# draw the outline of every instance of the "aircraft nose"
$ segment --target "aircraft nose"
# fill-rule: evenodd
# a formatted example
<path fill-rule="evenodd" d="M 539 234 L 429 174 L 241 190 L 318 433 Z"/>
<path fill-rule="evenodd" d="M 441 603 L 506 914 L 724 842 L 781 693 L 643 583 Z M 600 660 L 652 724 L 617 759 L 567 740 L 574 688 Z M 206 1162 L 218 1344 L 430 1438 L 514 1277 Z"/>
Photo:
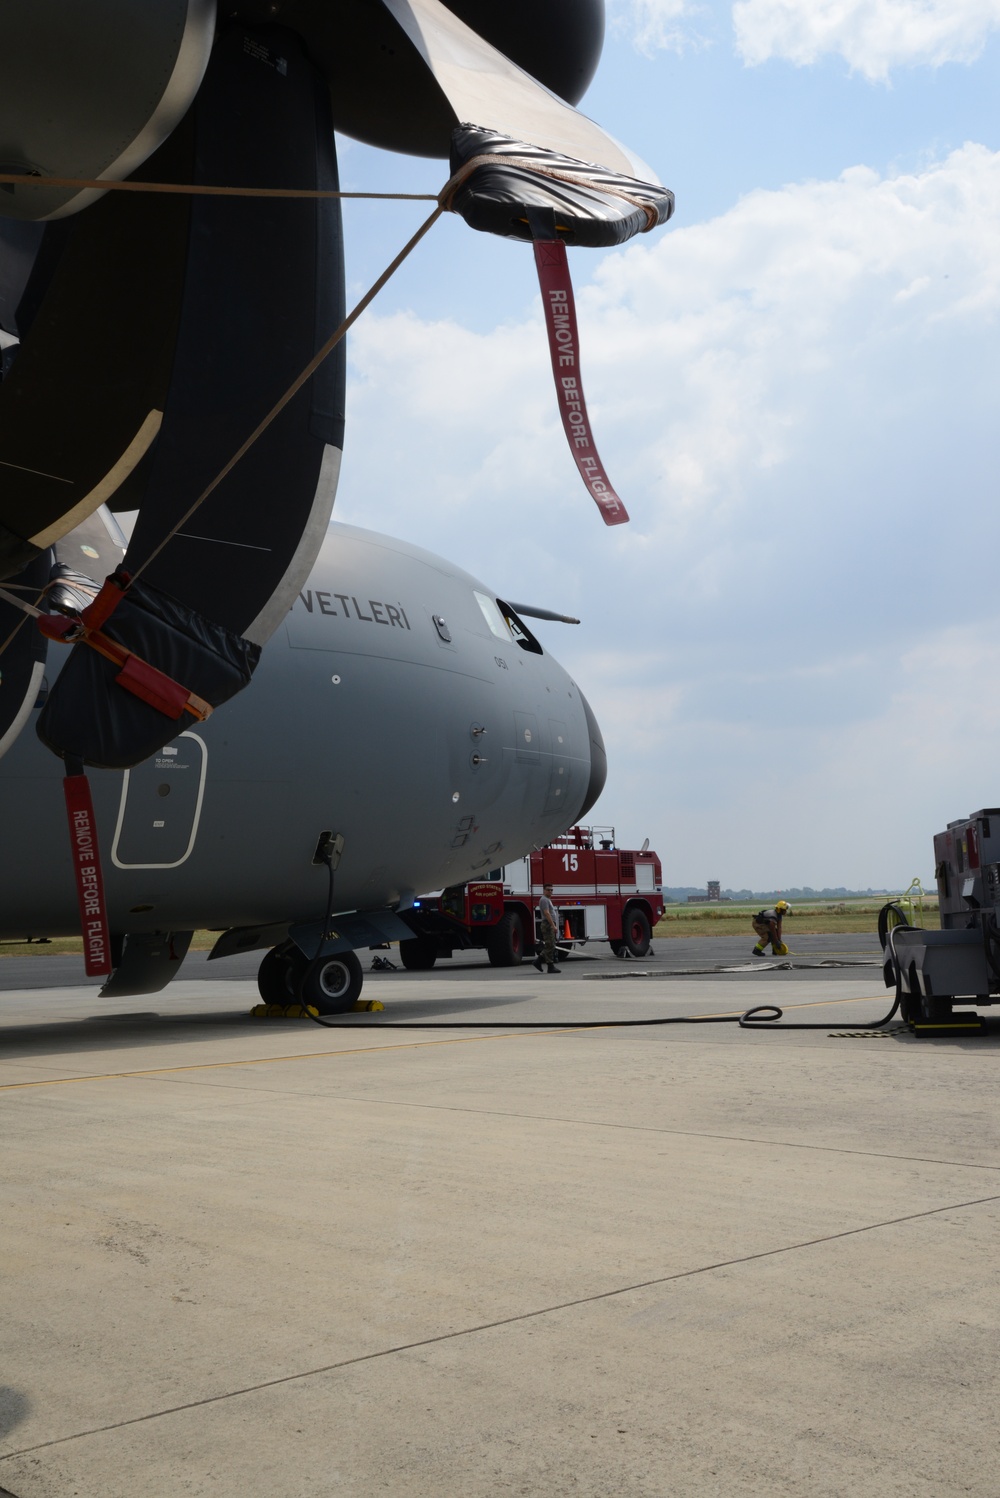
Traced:
<path fill-rule="evenodd" d="M 603 737 L 595 716 L 586 698 L 581 691 L 580 698 L 585 714 L 588 731 L 591 767 L 589 780 L 583 804 L 577 814 L 577 820 L 582 819 L 595 804 L 603 790 L 607 779 L 607 758 Z"/>

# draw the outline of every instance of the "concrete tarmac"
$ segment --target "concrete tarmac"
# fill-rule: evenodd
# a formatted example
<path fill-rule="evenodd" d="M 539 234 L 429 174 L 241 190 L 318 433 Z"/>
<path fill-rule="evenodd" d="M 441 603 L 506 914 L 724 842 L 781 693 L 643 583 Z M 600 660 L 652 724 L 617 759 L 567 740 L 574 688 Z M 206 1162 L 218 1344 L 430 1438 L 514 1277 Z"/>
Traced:
<path fill-rule="evenodd" d="M 627 963 L 587 953 L 555 978 L 463 960 L 425 973 L 371 973 L 364 994 L 384 1001 L 385 1014 L 351 1016 L 344 1028 L 249 1018 L 255 985 L 226 965 L 193 962 L 164 994 L 114 1004 L 74 977 L 71 958 L 0 959 L 0 1108 L 3 1156 L 0 1487 L 20 1498 L 327 1498 L 490 1498 L 494 1495 L 653 1498 L 999 1494 L 997 1337 L 1000 1297 L 993 1266 L 1000 1215 L 997 1088 L 1000 1016 L 983 1039 L 915 1041 L 906 1030 L 865 1031 L 890 1005 L 878 967 L 812 967 L 835 951 L 878 960 L 841 937 L 797 940 L 792 970 L 700 971 L 749 961 L 744 949 L 680 952 L 683 942 L 657 943 L 655 960 Z M 772 1001 L 819 1029 L 749 1034 L 733 1024 L 578 1029 L 580 1021 L 730 1013 Z M 64 987 L 30 987 L 24 967 L 54 963 Z M 546 1020 L 551 1030 L 513 1032 L 516 1020 Z"/>

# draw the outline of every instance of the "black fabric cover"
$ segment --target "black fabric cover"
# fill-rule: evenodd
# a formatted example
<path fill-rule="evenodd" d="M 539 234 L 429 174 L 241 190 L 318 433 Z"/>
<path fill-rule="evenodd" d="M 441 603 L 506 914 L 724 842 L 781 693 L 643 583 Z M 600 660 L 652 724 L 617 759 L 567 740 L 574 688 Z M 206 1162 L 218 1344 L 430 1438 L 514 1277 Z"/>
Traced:
<path fill-rule="evenodd" d="M 570 244 L 605 248 L 623 243 L 638 233 L 667 222 L 674 209 L 674 196 L 668 189 L 518 141 L 502 133 L 463 123 L 452 132 L 451 170 L 453 175 L 474 158 L 487 155 L 492 160 L 476 167 L 455 191 L 450 206 L 474 229 L 524 240 L 533 239 L 527 219 L 527 207 L 553 210 L 558 237 Z M 525 161 L 537 164 L 539 171 L 521 163 Z M 649 206 L 651 215 L 636 203 Z M 544 173 L 559 172 L 558 179 Z"/>
<path fill-rule="evenodd" d="M 72 615 L 80 613 L 94 601 L 100 585 L 88 575 L 73 569 L 65 563 L 57 562 L 50 568 L 49 587 L 44 606 L 46 610 Z"/>
<path fill-rule="evenodd" d="M 49 695 L 36 726 L 40 739 L 58 755 L 72 755 L 97 768 L 123 768 L 135 766 L 196 721 L 185 711 L 179 721 L 166 716 L 114 681 L 120 668 L 86 644 L 77 644 Z M 103 628 L 103 633 L 216 707 L 248 685 L 260 655 L 260 649 L 143 581 L 133 584 Z"/>

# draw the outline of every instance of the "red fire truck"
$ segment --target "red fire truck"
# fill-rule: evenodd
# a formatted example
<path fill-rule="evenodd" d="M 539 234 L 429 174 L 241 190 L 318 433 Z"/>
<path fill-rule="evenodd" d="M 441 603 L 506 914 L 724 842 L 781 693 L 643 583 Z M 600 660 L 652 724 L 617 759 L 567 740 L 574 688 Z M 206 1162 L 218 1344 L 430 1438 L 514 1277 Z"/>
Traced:
<path fill-rule="evenodd" d="M 649 950 L 651 930 L 663 913 L 661 862 L 646 843 L 640 851 L 618 849 L 614 828 L 576 826 L 546 847 L 491 873 L 488 879 L 449 888 L 421 900 L 402 917 L 414 932 L 413 940 L 400 942 L 400 958 L 407 969 L 430 969 L 439 957 L 451 957 L 456 949 L 485 948 L 493 966 L 515 966 L 536 949 L 538 903 L 545 883 L 551 883 L 559 918 L 560 948 L 607 941 L 615 955 L 644 956 Z"/>

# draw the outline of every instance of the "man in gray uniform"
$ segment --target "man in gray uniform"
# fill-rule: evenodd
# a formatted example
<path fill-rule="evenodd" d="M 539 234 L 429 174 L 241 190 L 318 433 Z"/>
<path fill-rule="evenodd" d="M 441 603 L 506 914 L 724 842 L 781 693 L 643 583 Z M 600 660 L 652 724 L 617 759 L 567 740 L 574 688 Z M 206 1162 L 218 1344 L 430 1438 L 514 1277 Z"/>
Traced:
<path fill-rule="evenodd" d="M 543 958 L 547 965 L 547 972 L 551 974 L 560 972 L 555 963 L 555 949 L 557 937 L 557 912 L 552 900 L 553 886 L 546 883 L 537 908 L 540 918 L 541 951 L 535 953 L 534 966 L 541 973 Z"/>

